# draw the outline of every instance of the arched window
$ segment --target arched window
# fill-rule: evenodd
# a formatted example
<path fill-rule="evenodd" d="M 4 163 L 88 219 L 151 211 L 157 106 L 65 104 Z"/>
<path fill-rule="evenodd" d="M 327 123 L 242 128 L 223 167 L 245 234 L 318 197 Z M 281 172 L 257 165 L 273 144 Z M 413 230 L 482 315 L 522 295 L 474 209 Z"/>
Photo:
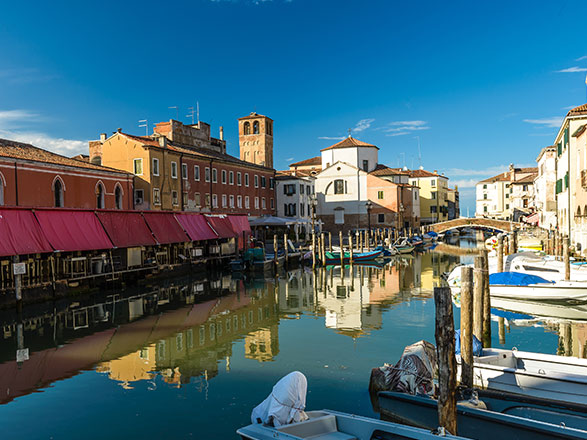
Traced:
<path fill-rule="evenodd" d="M 249 135 L 250 133 L 250 124 L 248 121 L 244 123 L 244 133 L 245 135 Z"/>
<path fill-rule="evenodd" d="M 115 191 L 115 208 L 118 209 L 122 209 L 123 200 L 122 199 L 122 188 L 117 183 Z"/>
<path fill-rule="evenodd" d="M 254 121 L 253 126 L 253 134 L 259 134 L 259 123 L 258 121 Z"/>
<path fill-rule="evenodd" d="M 272 123 L 268 121 L 266 123 L 266 128 L 267 126 L 266 130 L 268 135 L 272 135 Z"/>
<path fill-rule="evenodd" d="M 96 185 L 96 205 L 97 209 L 103 209 L 104 207 L 104 188 L 101 182 Z"/>
<path fill-rule="evenodd" d="M 63 207 L 64 205 L 63 188 L 63 184 L 60 178 L 56 177 L 53 184 L 54 200 L 54 206 L 57 207 Z"/>

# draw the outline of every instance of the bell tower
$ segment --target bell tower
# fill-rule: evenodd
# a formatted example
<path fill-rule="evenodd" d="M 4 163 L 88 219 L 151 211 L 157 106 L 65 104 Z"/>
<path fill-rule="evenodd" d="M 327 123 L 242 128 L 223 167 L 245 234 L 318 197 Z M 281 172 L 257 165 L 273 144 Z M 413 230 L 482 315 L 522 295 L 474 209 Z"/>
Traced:
<path fill-rule="evenodd" d="M 268 117 L 253 112 L 248 116 L 239 118 L 239 135 L 240 157 L 241 160 L 264 166 L 269 168 L 273 168 L 273 120 Z"/>

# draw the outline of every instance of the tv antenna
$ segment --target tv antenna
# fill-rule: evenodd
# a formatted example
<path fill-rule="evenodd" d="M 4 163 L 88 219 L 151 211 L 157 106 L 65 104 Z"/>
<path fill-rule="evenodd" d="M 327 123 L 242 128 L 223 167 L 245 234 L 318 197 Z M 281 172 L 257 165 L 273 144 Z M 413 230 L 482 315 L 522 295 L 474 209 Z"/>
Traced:
<path fill-rule="evenodd" d="M 179 118 L 178 113 L 178 106 L 169 106 L 168 109 L 175 109 L 176 111 L 176 120 L 180 119 Z"/>
<path fill-rule="evenodd" d="M 418 165 L 420 166 L 422 165 L 421 160 L 421 151 L 420 138 L 419 136 L 415 136 L 416 140 L 417 138 L 418 146 Z"/>
<path fill-rule="evenodd" d="M 139 128 L 144 127 L 145 129 L 145 135 L 148 136 L 148 119 L 138 120 L 139 124 L 138 126 Z"/>
<path fill-rule="evenodd" d="M 193 106 L 189 107 L 188 108 L 189 112 L 187 116 L 186 114 L 187 117 L 191 117 L 192 125 L 194 125 L 194 123 L 195 111 Z"/>

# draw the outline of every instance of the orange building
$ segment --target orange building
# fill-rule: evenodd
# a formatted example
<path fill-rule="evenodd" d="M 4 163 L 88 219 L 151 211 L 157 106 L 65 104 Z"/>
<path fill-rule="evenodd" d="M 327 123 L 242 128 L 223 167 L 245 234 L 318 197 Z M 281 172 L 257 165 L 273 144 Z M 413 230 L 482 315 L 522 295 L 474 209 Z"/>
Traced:
<path fill-rule="evenodd" d="M 41 207 L 59 207 L 93 209 L 133 209 L 133 176 L 126 172 L 59 155 L 28 144 L 8 140 L 0 139 L 0 206 Z"/>

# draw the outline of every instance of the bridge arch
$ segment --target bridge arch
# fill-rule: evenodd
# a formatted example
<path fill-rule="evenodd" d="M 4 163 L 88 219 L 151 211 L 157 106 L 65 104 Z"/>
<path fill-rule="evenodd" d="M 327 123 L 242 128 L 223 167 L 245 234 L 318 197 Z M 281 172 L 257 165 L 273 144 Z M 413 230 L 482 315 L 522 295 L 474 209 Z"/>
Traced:
<path fill-rule="evenodd" d="M 517 222 L 514 222 L 484 218 L 461 218 L 437 223 L 429 225 L 429 229 L 437 233 L 445 232 L 449 230 L 470 227 L 485 228 L 499 230 L 503 232 L 512 232 L 512 231 L 520 228 L 521 224 Z"/>

